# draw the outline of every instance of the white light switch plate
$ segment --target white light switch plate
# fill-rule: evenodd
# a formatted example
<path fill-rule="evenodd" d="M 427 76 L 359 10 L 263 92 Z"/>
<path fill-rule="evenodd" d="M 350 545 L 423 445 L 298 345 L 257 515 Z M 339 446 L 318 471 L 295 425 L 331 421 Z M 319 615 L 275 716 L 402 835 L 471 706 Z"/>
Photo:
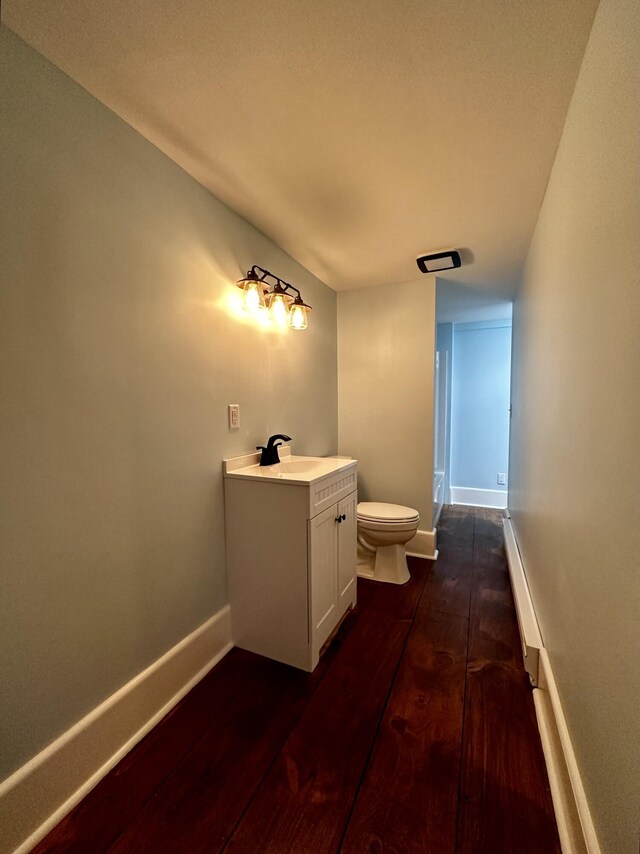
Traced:
<path fill-rule="evenodd" d="M 506 473 L 498 473 L 497 476 L 497 484 L 500 485 L 506 485 Z"/>
<path fill-rule="evenodd" d="M 240 426 L 240 419 L 239 404 L 228 404 L 228 414 L 229 430 L 238 430 Z"/>

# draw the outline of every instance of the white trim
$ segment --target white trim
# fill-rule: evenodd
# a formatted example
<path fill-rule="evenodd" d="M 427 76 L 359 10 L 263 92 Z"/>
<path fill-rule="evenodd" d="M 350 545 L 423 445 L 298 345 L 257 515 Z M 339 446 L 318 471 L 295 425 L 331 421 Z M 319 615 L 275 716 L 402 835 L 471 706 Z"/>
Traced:
<path fill-rule="evenodd" d="M 492 508 L 497 509 L 502 509 L 506 508 L 507 502 L 507 490 L 501 490 L 478 489 L 456 486 L 450 486 L 450 492 L 451 504 Z"/>
<path fill-rule="evenodd" d="M 113 694 L 0 784 L 0 850 L 23 854 L 29 851 L 180 701 L 232 647 L 230 609 L 227 605 Z"/>
<path fill-rule="evenodd" d="M 435 529 L 438 524 L 444 506 L 445 478 L 445 471 L 438 471 L 434 473 L 433 504 L 435 511 L 433 515 L 433 525 Z"/>
<path fill-rule="evenodd" d="M 436 547 L 437 541 L 437 531 L 435 527 L 430 531 L 418 530 L 415 536 L 406 544 L 405 551 L 407 555 L 424 559 L 437 560 L 438 556 L 438 551 Z"/>
<path fill-rule="evenodd" d="M 503 522 L 505 545 L 523 650 L 525 667 L 534 686 L 533 698 L 563 854 L 601 854 L 589 808 L 547 651 L 544 647 L 535 609 L 526 578 L 526 573 L 508 509 Z"/>
<path fill-rule="evenodd" d="M 522 644 L 524 665 L 533 686 L 538 684 L 538 667 L 539 651 L 543 646 L 542 638 L 529 589 L 520 554 L 515 537 L 510 517 L 503 519 L 505 550 L 508 564 L 518 623 Z"/>
<path fill-rule="evenodd" d="M 533 691 L 536 712 L 549 779 L 563 854 L 602 854 L 599 845 L 556 685 L 547 651 L 542 648 L 539 657 L 539 687 Z"/>

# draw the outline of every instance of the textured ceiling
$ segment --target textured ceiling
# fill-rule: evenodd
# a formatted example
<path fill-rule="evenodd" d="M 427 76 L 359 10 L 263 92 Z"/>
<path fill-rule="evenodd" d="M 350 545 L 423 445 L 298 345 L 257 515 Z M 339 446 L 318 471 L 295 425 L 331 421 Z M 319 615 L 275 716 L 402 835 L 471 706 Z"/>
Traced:
<path fill-rule="evenodd" d="M 335 290 L 417 279 L 416 256 L 424 251 L 455 246 L 465 248 L 469 262 L 446 276 L 463 286 L 506 296 L 514 290 L 540 207 L 598 0 L 326 0 L 193 0 L 178 2 L 135 0 L 3 0 L 2 21 Z"/>

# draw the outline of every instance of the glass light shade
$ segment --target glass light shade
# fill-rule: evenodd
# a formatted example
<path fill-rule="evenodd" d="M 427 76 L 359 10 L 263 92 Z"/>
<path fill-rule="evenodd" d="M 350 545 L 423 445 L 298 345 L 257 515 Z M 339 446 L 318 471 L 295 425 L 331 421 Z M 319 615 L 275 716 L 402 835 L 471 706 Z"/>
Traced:
<path fill-rule="evenodd" d="M 243 292 L 243 307 L 245 311 L 252 313 L 257 311 L 266 307 L 264 295 L 265 289 L 264 283 L 256 279 L 249 278 L 245 278 L 236 283 L 238 287 L 242 288 Z"/>
<path fill-rule="evenodd" d="M 291 298 L 282 293 L 274 293 L 269 295 L 268 299 L 270 312 L 272 319 L 280 326 L 286 326 L 288 317 L 288 309 Z"/>
<path fill-rule="evenodd" d="M 295 302 L 289 307 L 289 325 L 291 329 L 298 330 L 306 329 L 308 325 L 308 313 L 311 309 L 304 304 Z"/>

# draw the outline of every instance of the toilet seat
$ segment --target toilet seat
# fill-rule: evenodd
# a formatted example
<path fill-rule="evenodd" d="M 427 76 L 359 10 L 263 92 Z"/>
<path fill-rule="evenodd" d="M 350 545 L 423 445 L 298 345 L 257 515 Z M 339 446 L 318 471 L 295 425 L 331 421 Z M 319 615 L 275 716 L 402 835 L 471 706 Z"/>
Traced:
<path fill-rule="evenodd" d="M 419 521 L 419 513 L 414 509 L 406 506 L 379 502 L 360 502 L 357 506 L 357 519 L 363 522 L 377 523 L 381 525 L 395 525 L 401 523 L 414 523 Z"/>
<path fill-rule="evenodd" d="M 358 529 L 361 535 L 370 532 L 374 532 L 402 534 L 406 532 L 410 532 L 414 533 L 417 529 L 417 521 L 397 521 L 393 522 L 358 518 Z"/>

